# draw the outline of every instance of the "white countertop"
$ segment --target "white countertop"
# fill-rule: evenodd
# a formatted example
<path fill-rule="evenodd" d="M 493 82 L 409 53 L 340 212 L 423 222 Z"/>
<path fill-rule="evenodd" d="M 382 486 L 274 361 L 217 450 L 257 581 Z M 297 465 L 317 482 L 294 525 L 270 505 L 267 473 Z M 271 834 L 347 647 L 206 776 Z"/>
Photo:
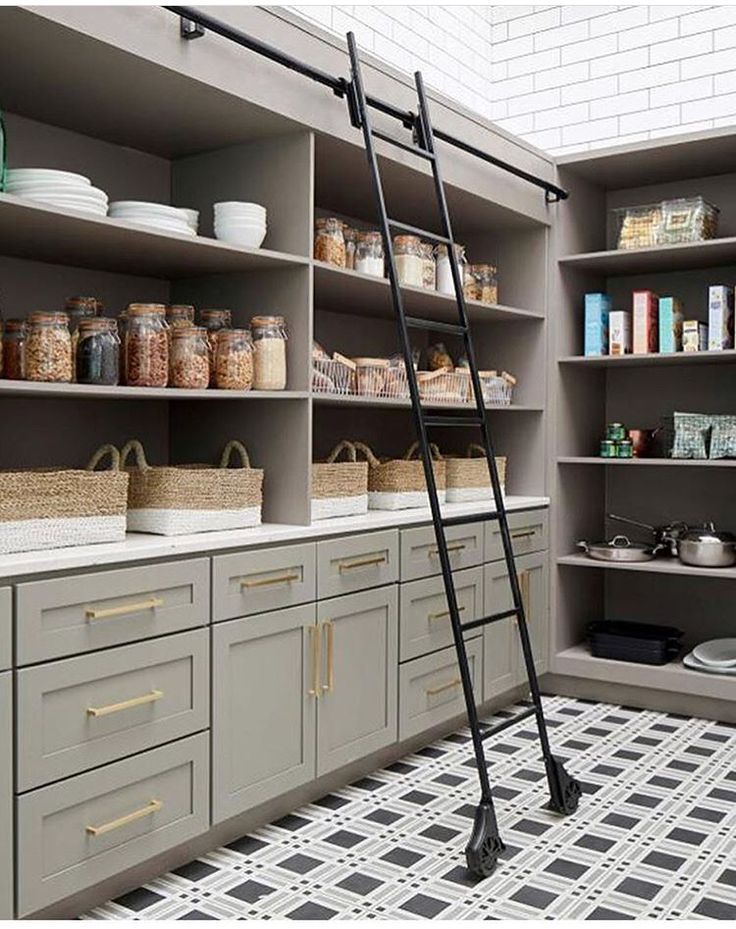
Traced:
<path fill-rule="evenodd" d="M 242 549 L 294 541 L 323 538 L 337 535 L 432 522 L 429 508 L 414 508 L 397 511 L 370 511 L 366 514 L 322 520 L 307 526 L 283 524 L 266 524 L 250 529 L 199 533 L 172 537 L 142 534 L 128 534 L 124 542 L 89 545 L 0 556 L 0 579 L 128 563 L 186 555 L 205 555 L 229 549 Z M 549 506 L 549 498 L 534 496 L 508 496 L 506 500 L 507 510 L 515 511 Z M 445 516 L 474 514 L 488 505 L 475 502 L 444 505 L 442 511 Z"/>

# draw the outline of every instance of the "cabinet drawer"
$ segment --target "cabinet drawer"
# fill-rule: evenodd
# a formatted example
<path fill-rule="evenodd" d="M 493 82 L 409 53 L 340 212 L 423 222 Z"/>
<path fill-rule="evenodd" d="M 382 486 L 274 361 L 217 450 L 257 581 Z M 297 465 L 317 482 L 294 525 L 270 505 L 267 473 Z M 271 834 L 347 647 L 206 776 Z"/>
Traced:
<path fill-rule="evenodd" d="M 209 633 L 205 628 L 195 631 L 21 670 L 17 676 L 17 712 L 18 724 L 17 777 L 18 791 L 23 791 L 135 753 L 209 727 Z"/>
<path fill-rule="evenodd" d="M 17 637 L 18 661 L 21 665 L 112 646 L 188 629 L 209 622 L 209 560 L 203 559 L 173 562 L 21 584 L 17 588 Z"/>
<path fill-rule="evenodd" d="M 441 572 L 433 526 L 425 526 L 401 531 L 401 579 L 405 581 L 440 574 Z M 447 528 L 446 535 L 451 563 L 454 570 L 475 566 L 483 562 L 483 528 L 481 524 L 466 526 L 455 526 Z"/>
<path fill-rule="evenodd" d="M 399 546 L 397 529 L 317 542 L 317 590 L 318 600 L 397 582 L 399 573 Z"/>
<path fill-rule="evenodd" d="M 462 714 L 465 710 L 465 705 L 455 649 L 449 648 L 434 654 L 419 658 L 402 665 L 399 672 L 399 740 L 409 738 Z M 477 682 L 481 681 L 482 641 L 479 637 L 466 643 L 471 676 L 480 702 L 480 691 Z"/>
<path fill-rule="evenodd" d="M 316 593 L 316 547 L 313 542 L 301 545 L 288 546 L 217 556 L 213 559 L 213 620 L 225 620 L 314 601 Z"/>
<path fill-rule="evenodd" d="M 548 510 L 536 510 L 531 512 L 510 513 L 508 517 L 514 552 L 518 556 L 548 549 Z M 490 562 L 502 559 L 504 557 L 499 525 L 496 520 L 485 523 L 485 561 Z"/>
<path fill-rule="evenodd" d="M 0 588 L 0 671 L 9 669 L 12 665 L 12 594 L 10 588 Z"/>
<path fill-rule="evenodd" d="M 105 879 L 208 830 L 209 763 L 207 734 L 200 734 L 26 794 L 16 800 L 18 913 L 21 917 Z"/>
<path fill-rule="evenodd" d="M 442 576 L 436 576 L 428 579 L 402 584 L 400 590 L 400 660 L 405 661 L 451 645 L 453 638 Z M 483 567 L 476 567 L 453 573 L 461 623 L 481 618 L 483 606 L 482 584 L 483 580 Z M 477 629 L 465 635 L 481 635 L 483 630 Z"/>

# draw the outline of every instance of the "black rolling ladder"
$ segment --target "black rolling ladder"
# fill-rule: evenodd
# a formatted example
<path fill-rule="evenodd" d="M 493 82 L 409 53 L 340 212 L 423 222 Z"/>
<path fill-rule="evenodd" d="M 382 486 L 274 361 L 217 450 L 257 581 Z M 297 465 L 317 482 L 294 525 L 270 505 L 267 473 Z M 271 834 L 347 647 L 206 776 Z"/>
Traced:
<path fill-rule="evenodd" d="M 409 143 L 372 127 L 355 38 L 351 32 L 347 38 L 351 64 L 351 80 L 344 85 L 352 125 L 362 131 L 377 205 L 400 340 L 406 366 L 413 416 L 423 463 L 439 557 L 471 735 L 480 780 L 481 796 L 466 853 L 469 870 L 483 877 L 491 873 L 504 848 L 495 817 L 491 785 L 482 742 L 526 718 L 535 717 L 548 780 L 551 809 L 564 815 L 577 809 L 581 785 L 565 771 L 563 764 L 551 752 L 516 568 L 508 522 L 474 353 L 459 267 L 422 77 L 419 71 L 414 75 L 419 107 L 416 115 L 400 121 L 413 133 Z M 495 726 L 482 729 L 478 717 L 463 632 L 512 617 L 516 618 L 528 679 L 532 706 Z M 513 599 L 513 608 L 463 625 L 460 619 L 446 534 L 447 527 L 488 520 L 498 520 Z M 481 432 L 496 510 L 464 516 L 442 516 L 430 453 L 428 430 L 437 427 L 474 427 Z M 408 233 L 447 247 L 457 304 L 458 323 L 441 323 L 405 314 L 393 251 L 393 233 Z M 426 415 L 421 403 L 413 364 L 410 334 L 412 329 L 448 332 L 463 339 L 475 404 L 473 415 L 460 410 L 449 415 Z M 441 236 L 388 217 L 374 140 L 380 139 L 429 162 L 441 220 Z"/>

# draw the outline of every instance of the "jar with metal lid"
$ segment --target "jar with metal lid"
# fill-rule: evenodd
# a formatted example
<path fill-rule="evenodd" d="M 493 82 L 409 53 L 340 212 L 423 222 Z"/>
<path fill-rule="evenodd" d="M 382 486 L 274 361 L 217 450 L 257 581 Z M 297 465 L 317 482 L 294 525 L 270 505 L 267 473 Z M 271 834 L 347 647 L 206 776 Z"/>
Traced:
<path fill-rule="evenodd" d="M 20 319 L 10 319 L 5 322 L 2 339 L 2 355 L 3 361 L 2 374 L 5 379 L 14 380 L 25 380 L 26 376 L 25 356 L 27 328 L 25 321 Z"/>
<path fill-rule="evenodd" d="M 95 317 L 81 320 L 78 329 L 78 341 L 76 353 L 76 379 L 78 383 L 113 386 L 119 384 L 120 364 L 120 339 L 118 333 L 117 320 L 108 318 Z"/>
<path fill-rule="evenodd" d="M 194 325 L 195 315 L 195 310 L 194 306 L 188 305 L 170 305 L 166 307 L 166 321 L 170 329 L 181 327 L 189 327 Z"/>
<path fill-rule="evenodd" d="M 423 259 L 421 251 L 421 243 L 419 237 L 412 235 L 396 235 L 393 242 L 394 248 L 395 264 L 399 283 L 407 286 L 422 287 L 423 273 Z"/>
<path fill-rule="evenodd" d="M 345 243 L 345 253 L 346 257 L 345 266 L 347 270 L 356 270 L 355 265 L 357 253 L 357 245 L 360 234 L 357 229 L 344 224 L 343 229 L 343 236 Z"/>
<path fill-rule="evenodd" d="M 204 389 L 208 387 L 210 380 L 209 348 L 204 327 L 198 326 L 178 326 L 171 330 L 170 365 L 169 383 L 173 388 L 194 389 Z"/>
<path fill-rule="evenodd" d="M 78 340 L 78 330 L 81 320 L 97 317 L 103 304 L 94 297 L 75 296 L 66 299 L 64 311 L 68 315 L 72 349 L 72 365 L 73 379 L 76 379 L 76 355 Z"/>
<path fill-rule="evenodd" d="M 26 378 L 32 381 L 68 383 L 72 380 L 72 349 L 67 314 L 63 312 L 34 312 L 29 319 L 29 326 L 26 344 Z"/>
<path fill-rule="evenodd" d="M 253 341 L 249 329 L 230 329 L 221 331 L 217 339 L 216 356 L 215 386 L 220 389 L 231 390 L 250 390 L 253 385 Z"/>
<path fill-rule="evenodd" d="M 497 270 L 495 266 L 490 264 L 478 264 L 469 266 L 468 270 L 473 294 L 472 299 L 488 304 L 497 304 L 498 300 L 497 277 Z"/>
<path fill-rule="evenodd" d="M 166 387 L 168 382 L 169 348 L 168 327 L 165 320 L 165 306 L 160 304 L 130 304 L 127 309 L 126 318 L 125 352 L 125 377 L 127 386 L 152 387 Z"/>
<path fill-rule="evenodd" d="M 381 232 L 370 231 L 360 233 L 358 237 L 355 270 L 361 273 L 379 277 L 384 277 L 384 252 Z"/>
<path fill-rule="evenodd" d="M 347 259 L 344 232 L 344 225 L 342 221 L 336 218 L 318 218 L 315 224 L 314 259 L 340 267 L 345 268 Z"/>
<path fill-rule="evenodd" d="M 436 288 L 439 292 L 455 296 L 455 291 L 447 246 L 440 244 L 436 248 Z M 455 252 L 459 268 L 461 280 L 464 283 L 467 260 L 465 256 L 465 246 L 455 243 Z"/>
<path fill-rule="evenodd" d="M 251 326 L 254 349 L 254 387 L 258 390 L 282 390 L 286 388 L 287 374 L 286 349 L 287 334 L 282 316 L 256 316 L 251 321 Z"/>
<path fill-rule="evenodd" d="M 228 309 L 207 308 L 200 311 L 200 324 L 206 328 L 210 366 L 210 386 L 215 386 L 216 352 L 218 334 L 221 330 L 232 329 L 232 311 Z"/>
<path fill-rule="evenodd" d="M 422 286 L 426 289 L 435 290 L 436 286 L 436 265 L 434 253 L 434 248 L 431 243 L 421 242 L 420 247 L 423 263 Z"/>

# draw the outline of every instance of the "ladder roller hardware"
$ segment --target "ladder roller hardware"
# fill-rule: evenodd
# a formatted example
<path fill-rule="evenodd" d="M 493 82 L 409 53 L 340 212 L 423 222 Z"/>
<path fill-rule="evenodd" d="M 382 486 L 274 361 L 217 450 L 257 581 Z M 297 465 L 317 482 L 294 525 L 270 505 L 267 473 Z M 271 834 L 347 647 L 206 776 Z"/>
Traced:
<path fill-rule="evenodd" d="M 480 787 L 480 802 L 476 809 L 472 833 L 466 848 L 467 867 L 482 878 L 492 873 L 505 847 L 498 828 L 484 741 L 522 721 L 535 716 L 550 795 L 549 808 L 563 815 L 576 810 L 582 791 L 577 781 L 567 773 L 561 761 L 553 755 L 550 747 L 508 521 L 471 335 L 459 266 L 423 80 L 420 73 L 414 74 L 418 103 L 417 114 L 393 114 L 411 134 L 411 147 L 427 153 L 441 222 L 441 235 L 389 218 L 375 145 L 376 137 L 392 143 L 393 138 L 372 128 L 369 107 L 375 105 L 365 92 L 355 36 L 350 32 L 347 37 L 351 66 L 351 81 L 344 83 L 351 122 L 362 134 L 377 208 L 401 349 L 406 367 L 413 422 L 421 456 L 443 582 Z M 405 232 L 446 244 L 456 299 L 457 319 L 453 331 L 463 339 L 476 415 L 426 415 L 422 405 L 413 362 L 410 329 L 431 328 L 430 321 L 406 316 L 393 250 L 393 231 Z M 529 684 L 531 707 L 489 728 L 483 728 L 479 719 L 464 634 L 467 629 L 513 618 L 519 635 Z M 514 608 L 465 624 L 461 624 L 446 528 L 492 518 L 498 522 Z M 449 426 L 472 426 L 480 429 L 496 510 L 463 517 L 443 517 L 433 469 L 428 428 Z"/>

